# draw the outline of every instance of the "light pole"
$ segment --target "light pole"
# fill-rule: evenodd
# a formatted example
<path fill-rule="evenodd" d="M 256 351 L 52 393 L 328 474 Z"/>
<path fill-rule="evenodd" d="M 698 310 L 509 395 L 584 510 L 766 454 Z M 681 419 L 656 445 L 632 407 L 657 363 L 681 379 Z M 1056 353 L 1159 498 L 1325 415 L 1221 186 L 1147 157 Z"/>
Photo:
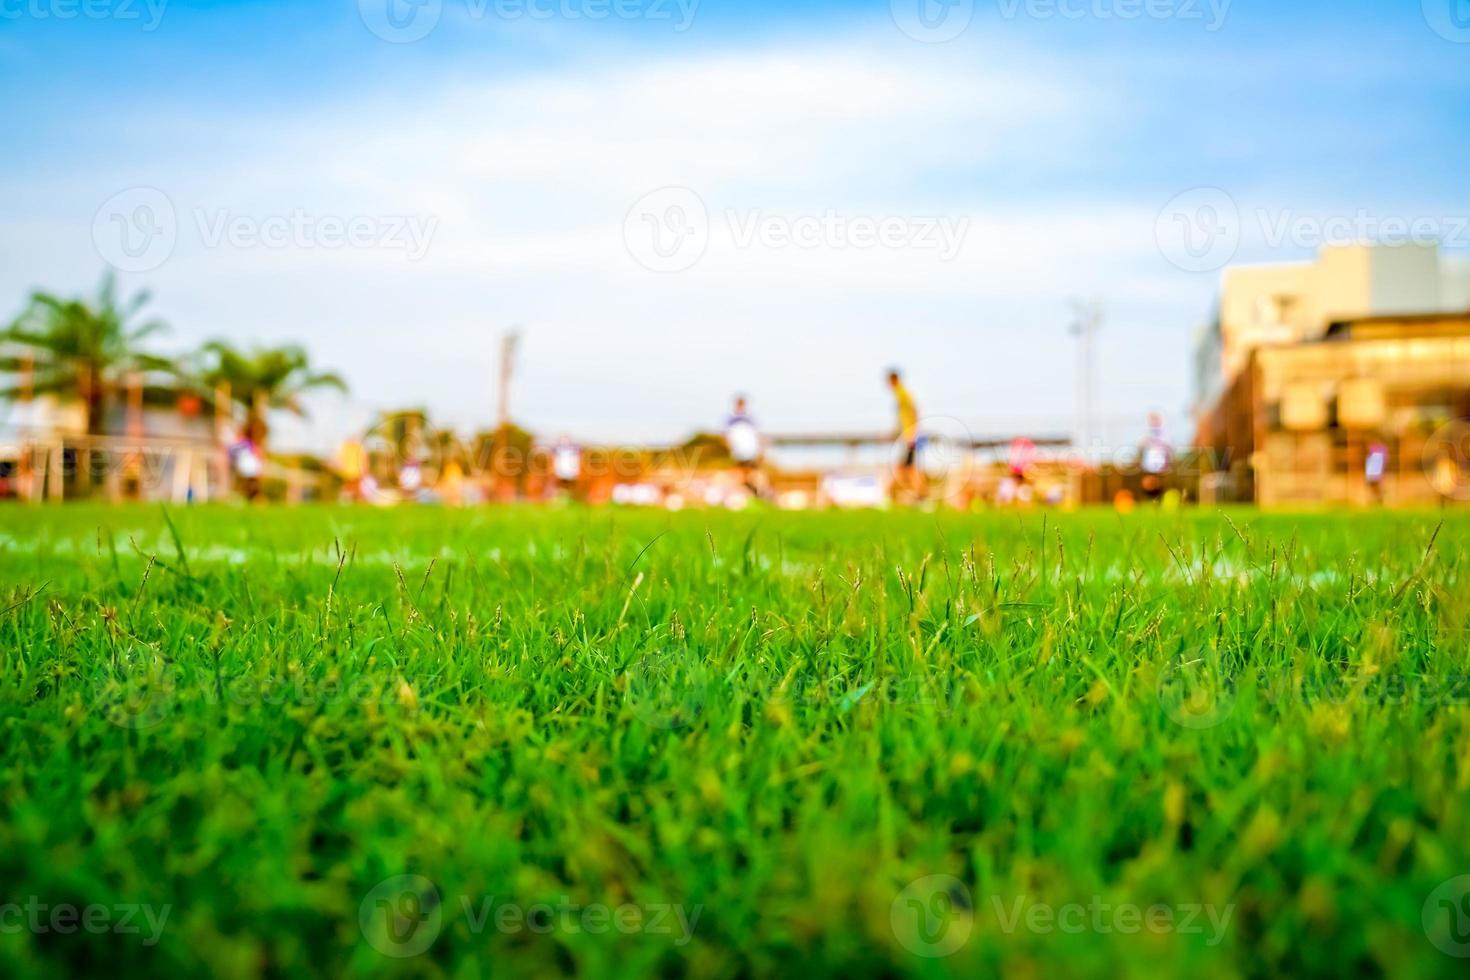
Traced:
<path fill-rule="evenodd" d="M 499 399 L 498 410 L 498 428 L 503 429 L 510 423 L 509 402 L 509 390 L 514 367 L 514 354 L 519 338 L 519 328 L 516 327 L 503 336 L 500 355 Z"/>
<path fill-rule="evenodd" d="M 1074 298 L 1071 302 L 1074 318 L 1070 332 L 1079 339 L 1077 420 L 1076 440 L 1078 449 L 1085 457 L 1091 450 L 1091 444 L 1096 434 L 1093 429 L 1094 419 L 1095 377 L 1095 338 L 1103 319 L 1103 308 L 1100 300 L 1094 299 L 1087 301 Z"/>

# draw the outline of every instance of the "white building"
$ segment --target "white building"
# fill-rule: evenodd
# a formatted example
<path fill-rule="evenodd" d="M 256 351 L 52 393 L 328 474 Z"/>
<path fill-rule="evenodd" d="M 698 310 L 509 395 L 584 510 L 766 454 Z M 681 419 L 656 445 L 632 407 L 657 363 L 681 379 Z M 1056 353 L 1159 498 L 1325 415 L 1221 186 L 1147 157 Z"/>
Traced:
<path fill-rule="evenodd" d="M 1223 272 L 1218 310 L 1212 322 L 1201 330 L 1196 345 L 1195 411 L 1207 410 L 1248 363 L 1251 351 L 1259 347 L 1295 344 L 1322 339 L 1333 323 L 1379 316 L 1470 311 L 1470 261 L 1444 259 L 1435 245 L 1355 245 L 1324 248 L 1315 261 L 1233 266 Z"/>

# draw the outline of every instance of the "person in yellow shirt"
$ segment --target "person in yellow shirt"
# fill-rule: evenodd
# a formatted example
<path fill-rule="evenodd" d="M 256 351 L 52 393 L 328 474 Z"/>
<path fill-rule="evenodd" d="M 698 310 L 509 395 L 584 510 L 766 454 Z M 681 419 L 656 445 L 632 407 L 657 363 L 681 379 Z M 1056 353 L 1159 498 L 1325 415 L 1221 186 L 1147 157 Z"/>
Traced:
<path fill-rule="evenodd" d="M 342 491 L 347 500 L 355 503 L 364 500 L 363 479 L 366 468 L 366 453 L 362 444 L 354 439 L 347 439 L 340 444 L 337 455 L 337 468 L 343 484 Z"/>
<path fill-rule="evenodd" d="M 902 455 L 895 472 L 895 489 L 908 492 L 916 502 L 923 497 L 923 481 L 917 465 L 917 456 L 920 440 L 918 411 L 912 395 L 903 383 L 900 371 L 895 368 L 888 372 L 888 383 L 894 394 L 898 420 L 898 437 L 902 444 Z"/>

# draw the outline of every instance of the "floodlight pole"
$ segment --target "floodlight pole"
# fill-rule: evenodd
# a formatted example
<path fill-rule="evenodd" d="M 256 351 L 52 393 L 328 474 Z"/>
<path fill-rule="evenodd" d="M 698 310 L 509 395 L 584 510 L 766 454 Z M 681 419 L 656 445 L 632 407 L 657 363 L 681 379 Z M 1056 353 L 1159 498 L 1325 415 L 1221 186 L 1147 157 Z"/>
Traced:
<path fill-rule="evenodd" d="M 498 428 L 502 429 L 509 425 L 510 420 L 509 405 L 509 390 L 514 368 L 514 354 L 519 338 L 519 327 L 514 327 L 502 337 L 500 360 L 498 419 Z"/>
<path fill-rule="evenodd" d="M 1103 319 L 1103 309 L 1100 300 L 1083 301 L 1074 298 L 1071 302 L 1074 318 L 1070 332 L 1079 339 L 1077 423 L 1076 441 L 1078 450 L 1085 455 L 1091 450 L 1094 436 L 1095 360 L 1095 338 Z"/>

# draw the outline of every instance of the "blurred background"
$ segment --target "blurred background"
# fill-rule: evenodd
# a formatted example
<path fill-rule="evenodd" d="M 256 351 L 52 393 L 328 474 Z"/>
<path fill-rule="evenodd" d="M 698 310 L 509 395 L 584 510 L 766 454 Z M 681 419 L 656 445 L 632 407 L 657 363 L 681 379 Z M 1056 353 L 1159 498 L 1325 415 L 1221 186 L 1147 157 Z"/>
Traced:
<path fill-rule="evenodd" d="M 383 503 L 566 499 L 680 506 L 1074 505 L 1136 501 L 1372 506 L 1466 503 L 1470 493 L 1470 206 L 1463 172 L 1470 135 L 1470 2 L 1269 2 L 1265 0 L 903 0 L 769 3 L 731 0 L 378 0 L 309 4 L 255 0 L 0 0 L 0 63 L 7 162 L 0 175 L 0 496 L 21 499 L 347 499 Z M 907 426 L 889 369 L 898 368 L 918 425 Z"/>

